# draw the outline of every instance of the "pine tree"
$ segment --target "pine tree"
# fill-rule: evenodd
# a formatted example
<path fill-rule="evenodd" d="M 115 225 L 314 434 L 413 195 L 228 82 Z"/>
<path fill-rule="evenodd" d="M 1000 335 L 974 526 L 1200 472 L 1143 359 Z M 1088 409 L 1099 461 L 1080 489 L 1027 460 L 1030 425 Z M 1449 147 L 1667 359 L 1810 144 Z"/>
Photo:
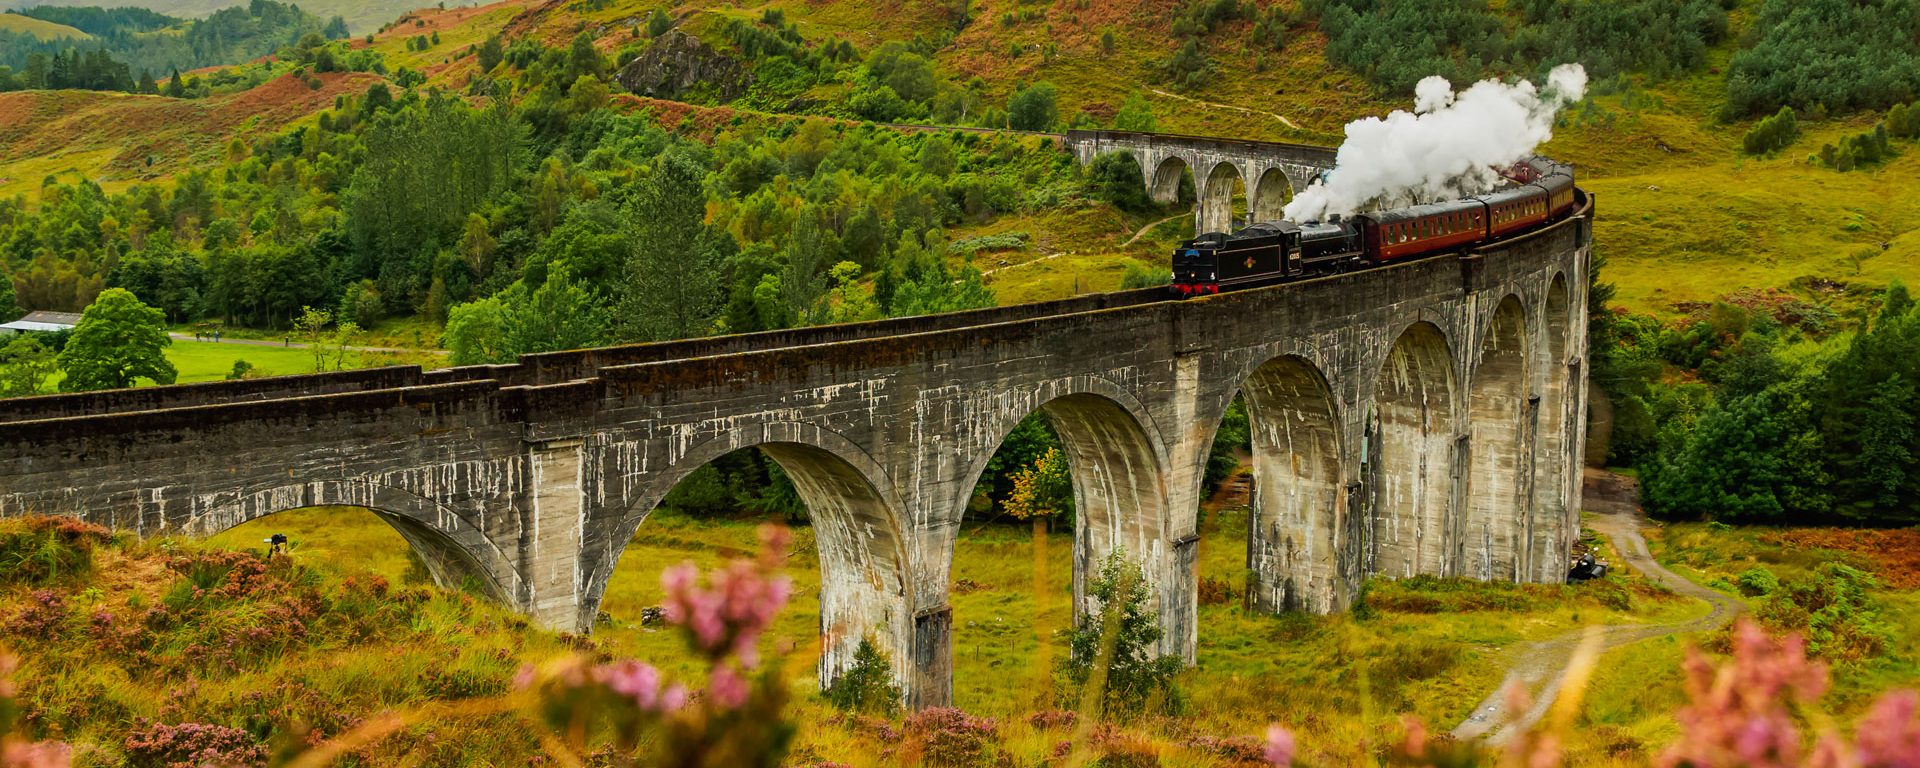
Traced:
<path fill-rule="evenodd" d="M 623 211 L 623 230 L 628 247 L 626 278 L 620 297 L 621 338 L 632 341 L 665 340 L 703 335 L 711 331 L 722 304 L 721 283 L 722 247 L 730 242 L 730 236 L 705 225 L 704 169 L 684 149 L 664 152 Z"/>

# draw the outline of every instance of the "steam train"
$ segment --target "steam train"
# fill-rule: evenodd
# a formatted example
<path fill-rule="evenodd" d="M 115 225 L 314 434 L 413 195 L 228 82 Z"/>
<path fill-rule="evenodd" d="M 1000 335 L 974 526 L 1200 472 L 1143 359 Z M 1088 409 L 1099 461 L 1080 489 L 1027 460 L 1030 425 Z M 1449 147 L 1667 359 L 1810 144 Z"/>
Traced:
<path fill-rule="evenodd" d="M 1494 240 L 1566 218 L 1576 205 L 1573 167 L 1537 157 L 1518 164 L 1503 173 L 1513 184 L 1481 196 L 1301 223 L 1289 221 L 1255 223 L 1232 233 L 1206 233 L 1184 243 L 1172 254 L 1173 292 L 1184 297 L 1218 293 L 1223 289 L 1330 274 L 1408 260 Z"/>

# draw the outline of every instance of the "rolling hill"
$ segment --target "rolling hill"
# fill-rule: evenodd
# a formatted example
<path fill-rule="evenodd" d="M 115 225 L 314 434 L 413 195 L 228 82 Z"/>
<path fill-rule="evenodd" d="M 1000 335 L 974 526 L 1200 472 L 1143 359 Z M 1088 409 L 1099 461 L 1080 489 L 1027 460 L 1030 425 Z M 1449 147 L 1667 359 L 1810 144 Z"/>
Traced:
<path fill-rule="evenodd" d="M 302 9 L 323 19 L 338 15 L 344 18 L 352 31 L 358 35 L 373 31 L 402 13 L 429 4 L 422 0 L 307 0 L 299 3 Z M 247 5 L 245 1 L 224 0 L 91 0 L 0 0 L 0 9 L 45 6 L 130 6 L 146 8 L 166 15 L 185 18 L 200 18 L 224 8 Z M 469 2 L 455 2 L 445 4 L 451 6 L 473 4 Z M 0 28 L 4 28 L 5 21 L 0 21 Z"/>
<path fill-rule="evenodd" d="M 1588 102 L 1568 111 L 1546 152 L 1578 165 L 1583 185 L 1600 196 L 1598 238 L 1625 307 L 1666 314 L 1744 288 L 1876 290 L 1891 279 L 1920 280 L 1920 265 L 1908 233 L 1920 227 L 1920 202 L 1897 189 L 1920 165 L 1920 153 L 1902 151 L 1878 166 L 1843 174 L 1806 160 L 1822 145 L 1871 128 L 1877 114 L 1858 113 L 1802 122 L 1802 137 L 1783 151 L 1759 158 L 1742 153 L 1739 139 L 1751 122 L 1721 120 L 1730 62 L 1754 14 L 1742 8 L 1730 14 L 1731 31 L 1705 52 L 1703 66 L 1663 78 L 1638 77 L 1598 83 Z M 1146 102 L 1160 131 L 1337 145 L 1348 120 L 1410 106 L 1411 94 L 1389 93 L 1329 61 L 1329 41 L 1310 18 L 1293 22 L 1279 51 L 1257 41 L 1252 18 L 1223 21 L 1204 40 L 1211 77 L 1187 89 L 1167 85 L 1158 70 L 1179 43 L 1175 18 L 1193 3 L 1182 0 L 1120 0 L 1037 5 L 1016 0 L 980 0 L 968 6 L 972 21 L 954 32 L 953 3 L 936 0 L 888 0 L 872 3 L 777 0 L 743 3 L 691 0 L 671 6 L 672 24 L 726 55 L 748 59 L 728 36 L 729 24 L 780 18 L 808 45 L 845 40 L 863 57 L 891 40 L 925 46 L 941 82 L 967 85 L 979 109 L 999 108 L 1018 87 L 1041 80 L 1058 86 L 1060 123 L 1080 117 L 1105 122 L 1130 98 Z M 510 0 L 485 6 L 407 11 L 370 44 L 395 68 L 425 72 L 431 84 L 458 91 L 479 73 L 470 47 L 495 34 L 561 47 L 583 32 L 610 58 L 645 51 L 647 19 L 658 6 L 635 0 Z M 1134 241 L 1138 222 L 1092 212 L 1064 210 L 1005 218 L 975 235 L 1020 230 L 1042 233 L 1025 247 L 995 256 L 1004 300 L 1027 300 L 1118 285 L 1117 256 L 1162 260 L 1166 244 L 1182 235 L 1180 218 Z M 43 131 L 0 130 L 0 176 L 12 192 L 57 169 L 105 173 L 110 183 L 163 177 L 228 139 L 198 133 L 179 142 L 147 142 L 139 152 L 118 147 L 112 126 L 150 121 L 148 99 L 88 98 L 88 115 L 129 109 L 128 121 L 60 122 L 61 140 L 31 139 Z M 789 106 L 832 115 L 853 88 L 843 79 L 815 84 L 797 98 L 688 106 L 628 100 L 629 109 L 782 111 Z M 310 13 L 348 13 L 357 30 L 399 7 L 370 3 L 355 11 L 309 2 Z M 204 12 L 214 6 L 197 0 L 164 0 L 148 4 L 170 13 Z M 409 41 L 433 33 L 444 43 L 416 51 Z M 318 111 L 326 99 L 296 100 Z M 283 103 L 276 116 L 301 107 Z M 215 115 L 232 105 L 194 112 Z"/>
<path fill-rule="evenodd" d="M 14 13 L 0 13 L 0 31 L 30 34 L 41 40 L 69 39 L 78 40 L 90 39 L 90 35 L 76 28 Z"/>

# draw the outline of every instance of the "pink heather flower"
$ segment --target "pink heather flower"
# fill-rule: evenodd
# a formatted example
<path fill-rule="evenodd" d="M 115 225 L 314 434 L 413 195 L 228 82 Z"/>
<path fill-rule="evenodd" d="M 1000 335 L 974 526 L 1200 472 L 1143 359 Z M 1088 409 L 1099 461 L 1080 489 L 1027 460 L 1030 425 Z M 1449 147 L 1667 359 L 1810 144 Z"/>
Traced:
<path fill-rule="evenodd" d="M 57 742 L 48 741 L 31 743 L 7 743 L 0 751 L 0 767 L 9 768 L 68 768 L 71 764 L 71 751 L 68 745 Z"/>
<path fill-rule="evenodd" d="M 689 696 L 687 689 L 684 685 L 676 683 L 666 688 L 662 693 L 659 700 L 659 711 L 664 712 L 678 711 L 686 706 Z"/>
<path fill-rule="evenodd" d="M 1401 747 L 1401 751 L 1407 756 L 1415 758 L 1423 758 L 1426 754 L 1428 746 L 1428 735 L 1425 723 L 1413 715 L 1405 715 L 1403 719 L 1405 733 Z"/>
<path fill-rule="evenodd" d="M 779 528 L 761 533 L 768 546 L 758 561 L 737 560 L 712 573 L 705 588 L 699 584 L 698 568 L 689 561 L 665 570 L 661 579 L 666 592 L 665 611 L 667 619 L 686 628 L 697 650 L 715 659 L 728 655 L 736 656 L 744 667 L 750 668 L 758 663 L 757 641 L 774 620 L 791 595 L 791 582 L 783 576 L 774 575 L 784 550 L 784 534 Z"/>
<path fill-rule="evenodd" d="M 1789 697 L 1803 701 L 1815 701 L 1824 691 L 1828 680 L 1825 665 L 1807 661 L 1802 640 L 1795 634 L 1774 641 L 1757 625 L 1743 619 L 1734 631 L 1733 661 L 1717 668 L 1697 651 L 1690 652 L 1685 667 L 1691 703 L 1675 714 L 1683 735 L 1656 760 L 1659 768 L 1787 768 L 1801 764 L 1801 739 L 1785 705 Z"/>
<path fill-rule="evenodd" d="M 735 710 L 745 705 L 750 695 L 749 682 L 730 666 L 720 665 L 713 668 L 710 676 L 707 694 L 717 707 L 724 710 Z"/>
<path fill-rule="evenodd" d="M 641 662 L 629 660 L 597 667 L 594 671 L 594 679 L 615 693 L 631 699 L 641 711 L 660 712 L 662 676 L 656 668 Z"/>
<path fill-rule="evenodd" d="M 1885 693 L 1874 705 L 1858 726 L 1855 763 L 1863 768 L 1920 768 L 1920 718 L 1916 718 L 1916 710 L 1920 710 L 1920 695 L 1910 689 Z"/>
<path fill-rule="evenodd" d="M 1294 737 L 1287 729 L 1275 724 L 1268 727 L 1264 751 L 1265 759 L 1277 768 L 1288 768 L 1292 763 L 1295 751 L 1295 742 Z"/>
<path fill-rule="evenodd" d="M 537 669 L 531 664 L 523 664 L 516 674 L 512 683 L 515 690 L 526 690 L 532 688 L 537 680 Z"/>

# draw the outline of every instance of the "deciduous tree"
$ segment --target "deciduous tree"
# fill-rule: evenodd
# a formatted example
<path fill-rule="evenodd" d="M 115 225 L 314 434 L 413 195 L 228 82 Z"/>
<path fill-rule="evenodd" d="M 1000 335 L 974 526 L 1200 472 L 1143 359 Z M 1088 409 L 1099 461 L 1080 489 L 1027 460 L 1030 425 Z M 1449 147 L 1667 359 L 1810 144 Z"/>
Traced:
<path fill-rule="evenodd" d="M 55 353 L 32 334 L 16 334 L 0 348 L 0 397 L 13 397 L 31 395 L 39 393 L 46 380 L 55 370 Z"/>
<path fill-rule="evenodd" d="M 112 288 L 106 290 L 88 307 L 56 362 L 65 375 L 59 386 L 63 391 L 83 391 L 130 387 L 140 378 L 159 384 L 171 384 L 176 380 L 177 370 L 163 352 L 172 343 L 167 333 L 165 313 L 143 303 L 132 293 L 124 289 Z"/>

